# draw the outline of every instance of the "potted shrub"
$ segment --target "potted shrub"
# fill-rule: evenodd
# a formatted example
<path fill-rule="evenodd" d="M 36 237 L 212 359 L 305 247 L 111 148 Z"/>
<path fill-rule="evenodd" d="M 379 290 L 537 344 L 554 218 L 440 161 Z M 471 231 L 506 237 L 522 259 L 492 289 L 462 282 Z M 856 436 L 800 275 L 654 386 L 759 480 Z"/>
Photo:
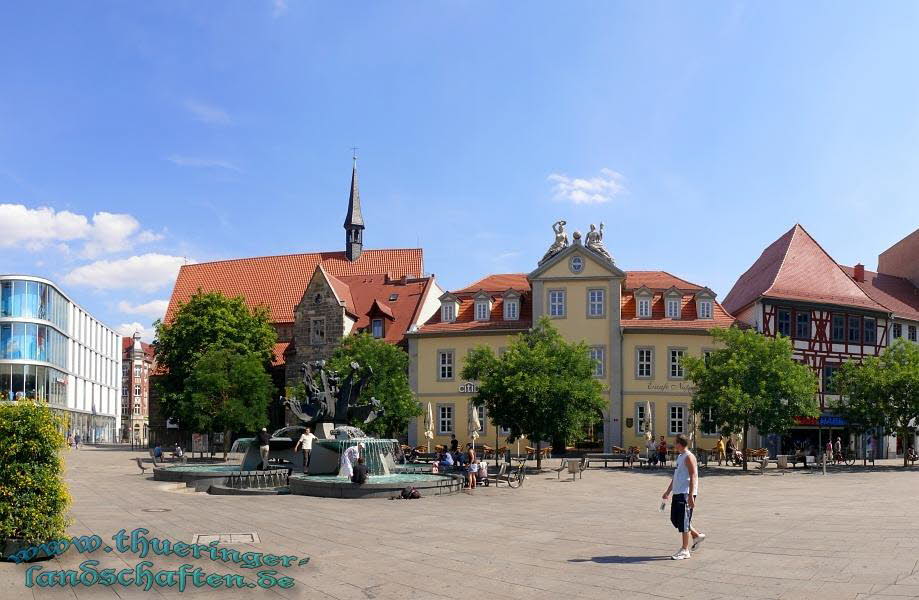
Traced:
<path fill-rule="evenodd" d="M 66 425 L 66 419 L 54 415 L 47 405 L 27 400 L 22 400 L 12 403 L 0 403 L 0 554 L 4 560 L 24 548 L 63 538 L 68 522 L 67 511 L 71 500 L 62 478 L 63 464 L 60 452 L 65 446 L 65 439 L 61 431 Z"/>

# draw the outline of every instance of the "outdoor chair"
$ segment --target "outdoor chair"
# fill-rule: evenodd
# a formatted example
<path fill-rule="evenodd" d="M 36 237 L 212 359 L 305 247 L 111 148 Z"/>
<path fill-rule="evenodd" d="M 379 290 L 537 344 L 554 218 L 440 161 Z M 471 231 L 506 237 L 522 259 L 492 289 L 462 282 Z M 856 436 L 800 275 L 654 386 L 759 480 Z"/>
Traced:
<path fill-rule="evenodd" d="M 136 463 L 138 467 L 141 471 L 141 475 L 144 475 L 147 468 L 142 462 L 140 458 L 139 457 L 135 457 Z"/>
<path fill-rule="evenodd" d="M 560 464 L 558 468 L 554 469 L 557 473 L 557 479 L 560 479 L 560 473 L 568 469 L 568 458 L 562 458 Z"/>

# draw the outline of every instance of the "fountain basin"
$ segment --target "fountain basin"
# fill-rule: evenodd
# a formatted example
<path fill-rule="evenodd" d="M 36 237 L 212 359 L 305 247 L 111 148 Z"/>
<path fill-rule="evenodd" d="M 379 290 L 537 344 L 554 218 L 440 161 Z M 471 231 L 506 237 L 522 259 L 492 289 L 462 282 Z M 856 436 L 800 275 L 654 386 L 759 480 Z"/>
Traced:
<path fill-rule="evenodd" d="M 286 485 L 289 470 L 285 468 L 270 468 L 266 470 L 243 470 L 240 465 L 174 465 L 176 466 L 154 467 L 154 480 L 169 482 L 184 482 L 187 487 L 193 488 L 197 491 L 208 491 L 212 485 L 221 485 L 232 488 L 240 489 L 244 488 L 259 489 L 275 488 Z"/>
<path fill-rule="evenodd" d="M 391 498 L 399 495 L 405 487 L 415 487 L 422 497 L 451 494 L 461 491 L 463 486 L 463 476 L 454 474 L 407 473 L 396 473 L 389 475 L 371 476 L 365 484 L 359 485 L 351 483 L 347 478 L 328 475 L 290 475 L 288 486 L 290 494 L 334 498 Z"/>

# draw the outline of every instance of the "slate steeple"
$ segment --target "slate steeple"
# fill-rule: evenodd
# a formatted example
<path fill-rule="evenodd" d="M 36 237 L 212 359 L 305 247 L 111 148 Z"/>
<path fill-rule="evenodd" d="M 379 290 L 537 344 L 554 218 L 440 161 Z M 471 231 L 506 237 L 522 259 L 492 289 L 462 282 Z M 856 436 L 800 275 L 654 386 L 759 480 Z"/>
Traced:
<path fill-rule="evenodd" d="M 352 262 L 358 259 L 362 252 L 362 234 L 365 227 L 362 216 L 355 156 L 353 162 L 350 196 L 348 206 L 348 211 L 343 225 L 346 233 L 346 242 L 345 251 L 347 259 Z"/>

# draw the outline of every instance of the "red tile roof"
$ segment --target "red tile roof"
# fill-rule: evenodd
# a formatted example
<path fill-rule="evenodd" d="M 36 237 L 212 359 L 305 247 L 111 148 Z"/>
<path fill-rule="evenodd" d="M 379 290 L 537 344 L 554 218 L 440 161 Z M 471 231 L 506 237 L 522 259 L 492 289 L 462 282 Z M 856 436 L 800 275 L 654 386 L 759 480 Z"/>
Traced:
<path fill-rule="evenodd" d="M 664 290 L 674 287 L 686 291 L 697 291 L 703 289 L 702 286 L 689 282 L 664 271 L 626 271 L 625 289 L 632 290 L 645 286 L 653 290 Z"/>
<path fill-rule="evenodd" d="M 420 276 L 423 272 L 423 255 L 421 249 L 383 249 L 364 251 L 356 262 L 346 260 L 344 252 L 311 253 L 238 259 L 186 265 L 181 267 L 164 320 L 169 321 L 180 303 L 186 302 L 199 288 L 205 292 L 219 291 L 228 296 L 243 296 L 250 306 L 263 305 L 269 308 L 272 322 L 293 323 L 295 307 L 300 300 L 317 265 L 321 263 L 327 274 L 340 279 L 350 276 L 390 274 L 394 278 L 409 276 Z"/>
<path fill-rule="evenodd" d="M 146 356 L 149 360 L 153 360 L 155 352 L 152 345 L 141 341 L 141 346 Z M 133 343 L 134 341 L 132 337 L 122 337 L 122 349 L 123 353 L 133 349 Z"/>
<path fill-rule="evenodd" d="M 435 282 L 433 276 L 421 278 L 407 278 L 404 283 L 399 279 L 390 279 L 385 275 L 341 276 L 341 281 L 349 288 L 354 305 L 354 313 L 357 317 L 354 330 L 369 330 L 373 316 L 385 315 L 389 319 L 384 319 L 384 340 L 395 343 L 401 342 L 407 330 L 413 323 L 429 287 Z M 396 300 L 389 300 L 393 293 L 397 295 Z"/>
<path fill-rule="evenodd" d="M 290 344 L 290 342 L 280 342 L 275 344 L 273 349 L 273 353 L 272 366 L 279 366 L 285 364 L 286 360 L 284 355 Z"/>
<path fill-rule="evenodd" d="M 499 274 L 488 276 L 453 293 L 459 300 L 460 305 L 454 322 L 441 322 L 439 310 L 419 329 L 419 333 L 436 333 L 503 330 L 528 330 L 532 325 L 532 306 L 530 298 L 530 285 L 526 274 Z M 492 305 L 489 321 L 476 321 L 474 317 L 474 295 L 483 290 L 491 295 Z M 519 302 L 519 318 L 515 320 L 504 320 L 504 292 L 513 290 L 521 294 Z"/>
<path fill-rule="evenodd" d="M 526 274 L 497 274 L 490 275 L 456 292 L 456 294 L 473 293 L 483 290 L 490 292 L 503 292 L 510 289 L 518 291 L 530 291 L 530 284 Z"/>
<path fill-rule="evenodd" d="M 796 225 L 765 249 L 761 255 L 754 263 L 737 281 L 725 299 L 724 306 L 729 312 L 737 313 L 761 297 L 855 307 L 886 312 L 884 308 L 872 299 L 844 273 L 840 267 L 829 255 L 800 225 Z"/>
<path fill-rule="evenodd" d="M 862 282 L 853 280 L 868 296 L 898 317 L 914 320 L 919 320 L 919 289 L 906 279 L 891 275 L 864 270 L 865 280 Z M 854 268 L 846 266 L 840 266 L 849 277 L 854 277 Z"/>

